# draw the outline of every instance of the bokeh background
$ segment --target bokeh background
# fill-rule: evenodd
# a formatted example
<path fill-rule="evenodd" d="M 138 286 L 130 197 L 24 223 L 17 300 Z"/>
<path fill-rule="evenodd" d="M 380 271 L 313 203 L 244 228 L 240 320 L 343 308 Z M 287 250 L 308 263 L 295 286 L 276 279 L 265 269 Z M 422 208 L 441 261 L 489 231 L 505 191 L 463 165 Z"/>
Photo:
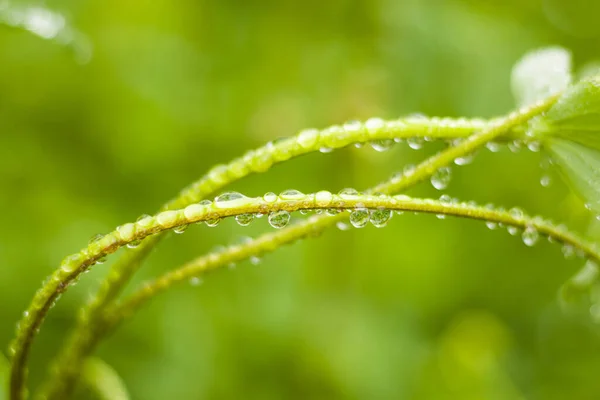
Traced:
<path fill-rule="evenodd" d="M 16 323 L 37 288 L 64 256 L 84 247 L 89 237 L 153 211 L 216 163 L 222 163 L 278 137 L 291 135 L 302 129 L 373 117 L 393 118 L 417 112 L 433 116 L 493 117 L 513 109 L 509 75 L 513 64 L 528 50 L 556 44 L 571 49 L 577 69 L 600 58 L 600 5 L 594 1 L 532 0 L 445 0 L 213 1 L 205 0 L 0 2 L 0 344 L 6 349 Z M 559 287 L 584 264 L 580 259 L 564 260 L 559 246 L 542 241 L 531 249 L 503 230 L 490 231 L 480 222 L 424 216 L 396 215 L 385 229 L 333 230 L 265 256 L 257 266 L 246 262 L 211 275 L 201 286 L 181 285 L 155 299 L 99 348 L 97 354 L 119 371 L 134 399 L 596 399 L 600 394 L 600 328 L 585 310 L 564 313 L 556 300 Z M 505 148 L 498 153 L 481 151 L 470 165 L 454 169 L 448 194 L 462 199 L 522 208 L 555 218 L 584 233 L 592 218 L 553 171 L 542 170 L 543 154 L 524 151 L 514 153 Z M 301 157 L 235 184 L 232 188 L 254 197 L 268 191 L 367 188 L 442 148 L 440 144 L 429 144 L 417 152 L 402 144 L 382 154 L 367 147 Z M 160 244 L 129 288 L 216 247 L 270 230 L 264 218 L 244 228 L 226 220 L 216 228 L 197 226 Z M 106 273 L 109 263 L 95 268 L 53 308 L 32 351 L 30 383 L 40 383 L 46 364 L 73 325 L 75 313 Z M 440 196 L 429 184 L 423 184 L 409 192 L 419 196 Z M 547 173 L 553 180 L 547 189 L 538 183 Z"/>

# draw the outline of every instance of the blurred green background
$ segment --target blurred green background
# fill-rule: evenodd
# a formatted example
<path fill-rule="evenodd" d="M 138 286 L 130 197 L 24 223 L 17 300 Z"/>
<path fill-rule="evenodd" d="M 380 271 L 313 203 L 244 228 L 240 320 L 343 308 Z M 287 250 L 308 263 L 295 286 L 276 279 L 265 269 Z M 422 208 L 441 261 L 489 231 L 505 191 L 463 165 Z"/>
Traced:
<path fill-rule="evenodd" d="M 0 291 L 0 344 L 5 348 L 13 334 L 15 325 L 36 289 L 64 256 L 82 248 L 90 237 L 156 209 L 215 164 L 225 162 L 268 141 L 304 129 L 372 117 L 394 118 L 416 112 L 434 116 L 492 117 L 514 108 L 509 82 L 511 66 L 529 49 L 558 44 L 571 50 L 578 68 L 600 57 L 600 6 L 591 1 L 492 0 L 218 1 L 201 0 L 0 2 Z M 531 249 L 502 230 L 488 231 L 481 222 L 423 216 L 395 216 L 386 229 L 335 230 L 267 255 L 257 267 L 247 262 L 211 275 L 201 286 L 182 285 L 155 299 L 99 348 L 98 354 L 122 375 L 134 399 L 597 399 L 600 395 L 600 329 L 585 312 L 562 313 L 555 298 L 560 285 L 584 263 L 563 258 L 559 246 L 544 242 Z M 455 169 L 447 193 L 462 199 L 522 208 L 552 217 L 585 233 L 590 217 L 554 173 L 551 187 L 540 187 L 542 154 L 504 150 L 495 154 L 482 150 L 470 165 Z M 305 192 L 369 187 L 442 148 L 432 143 L 417 152 L 402 144 L 382 154 L 367 147 L 306 156 L 240 182 L 231 188 L 253 196 L 293 188 Z M 163 242 L 134 280 L 153 277 L 217 246 L 270 230 L 264 219 L 243 228 L 228 220 L 213 228 L 199 226 Z M 107 271 L 108 262 L 86 275 L 51 311 L 32 352 L 30 382 L 34 387 L 74 321 L 74 314 Z M 424 183 L 409 193 L 420 196 L 441 195 Z"/>

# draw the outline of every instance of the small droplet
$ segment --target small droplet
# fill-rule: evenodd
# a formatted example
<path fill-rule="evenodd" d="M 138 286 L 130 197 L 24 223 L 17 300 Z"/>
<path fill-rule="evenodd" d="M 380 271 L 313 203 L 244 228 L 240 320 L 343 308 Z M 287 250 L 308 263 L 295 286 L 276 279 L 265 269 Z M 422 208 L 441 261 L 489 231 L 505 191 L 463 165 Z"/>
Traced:
<path fill-rule="evenodd" d="M 394 145 L 394 141 L 391 139 L 382 139 L 380 140 L 375 140 L 370 142 L 371 147 L 375 150 L 379 152 L 383 152 L 388 150 Z"/>
<path fill-rule="evenodd" d="M 340 221 L 339 220 L 336 224 L 336 227 L 341 231 L 347 231 L 351 228 L 350 227 L 347 223 Z"/>
<path fill-rule="evenodd" d="M 359 195 L 359 193 L 356 189 L 350 188 L 345 188 L 341 190 L 340 191 L 338 194 L 342 199 L 346 199 L 351 197 L 354 196 Z"/>
<path fill-rule="evenodd" d="M 407 164 L 403 169 L 403 176 L 408 177 L 414 174 L 415 168 L 416 167 L 412 164 Z"/>
<path fill-rule="evenodd" d="M 509 225 L 508 227 L 507 225 L 507 230 L 510 235 L 515 236 L 519 233 L 519 228 L 515 226 L 511 225 Z"/>
<path fill-rule="evenodd" d="M 172 229 L 174 233 L 178 234 L 182 234 L 183 233 L 187 230 L 188 226 L 189 225 L 180 225 L 176 227 L 175 227 Z"/>
<path fill-rule="evenodd" d="M 244 214 L 236 215 L 235 218 L 236 222 L 241 226 L 247 226 L 251 224 L 251 223 L 254 219 L 255 215 L 251 213 L 248 213 Z"/>
<path fill-rule="evenodd" d="M 274 228 L 279 229 L 283 228 L 289 223 L 291 216 L 289 212 L 284 210 L 279 211 L 271 212 L 268 217 L 268 221 L 270 225 Z"/>
<path fill-rule="evenodd" d="M 261 258 L 255 255 L 249 257 L 249 260 L 252 265 L 259 265 L 261 262 L 262 261 Z"/>
<path fill-rule="evenodd" d="M 322 207 L 327 206 L 332 202 L 333 198 L 333 196 L 331 192 L 327 191 L 320 191 L 315 194 L 315 201 L 317 205 Z"/>
<path fill-rule="evenodd" d="M 98 241 L 104 237 L 104 235 L 102 234 L 97 234 L 93 236 L 89 239 L 88 245 L 89 244 L 93 244 L 93 243 Z"/>
<path fill-rule="evenodd" d="M 331 153 L 333 150 L 333 148 L 327 147 L 321 147 L 319 150 L 320 152 L 325 154 L 327 153 Z"/>
<path fill-rule="evenodd" d="M 569 244 L 565 243 L 562 247 L 562 252 L 564 257 L 567 259 L 573 258 L 575 255 L 575 250 L 573 246 Z"/>
<path fill-rule="evenodd" d="M 436 214 L 436 218 L 440 219 L 441 220 L 446 219 L 446 215 L 444 214 Z"/>
<path fill-rule="evenodd" d="M 497 229 L 498 225 L 496 222 L 490 221 L 486 221 L 486 227 L 491 230 L 493 230 Z"/>
<path fill-rule="evenodd" d="M 199 277 L 191 277 L 189 280 L 190 285 L 194 286 L 198 286 L 202 284 L 203 282 L 203 280 Z"/>
<path fill-rule="evenodd" d="M 439 199 L 442 204 L 448 205 L 453 203 L 453 201 L 452 197 L 447 194 L 442 194 Z"/>
<path fill-rule="evenodd" d="M 520 209 L 516 207 L 509 209 L 509 213 L 511 217 L 517 220 L 520 220 L 524 218 L 524 212 Z"/>
<path fill-rule="evenodd" d="M 457 157 L 454 161 L 455 164 L 459 166 L 463 166 L 471 163 L 474 157 L 474 155 L 473 154 L 469 154 L 461 157 Z"/>
<path fill-rule="evenodd" d="M 406 141 L 409 147 L 414 150 L 418 150 L 422 148 L 424 143 L 424 139 L 421 137 L 408 137 Z"/>
<path fill-rule="evenodd" d="M 135 248 L 139 246 L 141 244 L 142 240 L 140 239 L 127 243 L 126 247 L 127 246 L 129 248 Z M 99 263 L 103 263 L 105 261 L 98 260 Z"/>
<path fill-rule="evenodd" d="M 530 247 L 534 246 L 538 241 L 539 239 L 539 234 L 537 230 L 533 227 L 529 226 L 523 231 L 522 235 L 522 239 L 525 245 L 529 246 Z"/>
<path fill-rule="evenodd" d="M 372 225 L 378 228 L 385 227 L 387 223 L 391 218 L 393 214 L 391 210 L 385 209 L 379 209 L 375 210 L 372 210 L 370 214 L 370 221 Z"/>
<path fill-rule="evenodd" d="M 522 142 L 518 140 L 513 140 L 508 143 L 508 148 L 509 148 L 511 152 L 516 153 L 520 151 L 522 147 Z"/>
<path fill-rule="evenodd" d="M 315 129 L 307 129 L 302 131 L 298 134 L 297 141 L 302 148 L 307 149 L 313 148 L 316 144 L 319 138 L 319 131 Z"/>
<path fill-rule="evenodd" d="M 352 120 L 343 124 L 343 129 L 348 132 L 357 132 L 361 130 L 363 126 L 361 122 L 357 120 Z"/>
<path fill-rule="evenodd" d="M 539 152 L 541 148 L 541 146 L 540 142 L 536 141 L 531 141 L 527 143 L 527 147 L 530 151 L 535 152 Z"/>
<path fill-rule="evenodd" d="M 548 175 L 543 175 L 540 179 L 540 183 L 542 187 L 547 187 L 551 186 L 552 182 L 552 178 Z"/>
<path fill-rule="evenodd" d="M 487 142 L 486 144 L 486 148 L 491 152 L 495 153 L 500 151 L 501 147 L 501 146 L 499 143 L 495 142 L 491 141 L 493 142 Z"/>
<path fill-rule="evenodd" d="M 357 208 L 351 212 L 349 219 L 350 223 L 356 228 L 361 228 L 365 227 L 368 223 L 370 219 L 369 211 L 364 208 Z"/>
<path fill-rule="evenodd" d="M 287 200 L 293 200 L 300 199 L 304 197 L 303 193 L 297 190 L 293 189 L 289 189 L 280 193 L 279 197 L 282 199 Z"/>
<path fill-rule="evenodd" d="M 263 197 L 263 200 L 268 203 L 274 203 L 276 200 L 277 202 L 278 197 L 275 193 L 271 192 L 267 192 Z"/>
<path fill-rule="evenodd" d="M 435 172 L 431 177 L 430 180 L 433 187 L 438 190 L 443 190 L 447 188 L 450 182 L 451 178 L 451 169 L 448 167 L 442 167 Z"/>
<path fill-rule="evenodd" d="M 203 222 L 209 227 L 216 227 L 220 222 L 220 218 L 212 218 L 214 219 L 209 219 Z"/>

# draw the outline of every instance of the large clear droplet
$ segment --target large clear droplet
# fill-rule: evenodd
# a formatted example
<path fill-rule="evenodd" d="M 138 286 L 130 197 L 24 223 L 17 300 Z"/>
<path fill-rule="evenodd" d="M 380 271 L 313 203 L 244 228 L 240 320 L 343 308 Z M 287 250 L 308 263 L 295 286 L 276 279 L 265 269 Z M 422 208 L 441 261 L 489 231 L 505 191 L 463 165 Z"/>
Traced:
<path fill-rule="evenodd" d="M 227 192 L 220 195 L 215 198 L 215 205 L 217 206 L 222 205 L 227 202 L 230 201 L 237 200 L 247 197 L 237 192 Z"/>
<path fill-rule="evenodd" d="M 408 137 L 406 141 L 408 145 L 411 149 L 418 150 L 422 148 L 424 143 L 424 139 L 421 137 Z"/>
<path fill-rule="evenodd" d="M 369 211 L 367 209 L 363 208 L 359 208 L 354 210 L 353 210 L 350 215 L 349 220 L 352 225 L 357 228 L 361 228 L 365 227 L 368 223 L 370 219 Z"/>
<path fill-rule="evenodd" d="M 275 193 L 271 192 L 268 192 L 263 196 L 263 200 L 268 203 L 272 203 L 276 201 L 278 198 L 278 197 Z"/>
<path fill-rule="evenodd" d="M 241 226 L 248 226 L 254 219 L 254 214 L 250 213 L 248 213 L 244 214 L 236 215 L 235 218 L 236 222 Z"/>
<path fill-rule="evenodd" d="M 522 238 L 524 244 L 530 247 L 534 246 L 538 241 L 539 239 L 539 235 L 538 231 L 533 227 L 529 226 L 523 231 Z"/>
<path fill-rule="evenodd" d="M 287 200 L 293 200 L 300 199 L 304 197 L 303 193 L 297 190 L 293 189 L 289 189 L 280 193 L 279 197 L 282 199 Z"/>
<path fill-rule="evenodd" d="M 438 190 L 443 190 L 447 188 L 450 182 L 451 178 L 451 169 L 448 167 L 442 167 L 435 172 L 431 177 L 430 180 L 433 187 Z"/>
<path fill-rule="evenodd" d="M 379 209 L 375 210 L 372 210 L 370 214 L 370 221 L 375 227 L 380 228 L 385 227 L 387 223 L 391 218 L 393 214 L 391 210 L 385 209 Z"/>
<path fill-rule="evenodd" d="M 283 228 L 289 223 L 291 216 L 289 212 L 284 210 L 279 211 L 271 212 L 268 217 L 268 221 L 270 225 L 274 228 L 279 229 Z"/>

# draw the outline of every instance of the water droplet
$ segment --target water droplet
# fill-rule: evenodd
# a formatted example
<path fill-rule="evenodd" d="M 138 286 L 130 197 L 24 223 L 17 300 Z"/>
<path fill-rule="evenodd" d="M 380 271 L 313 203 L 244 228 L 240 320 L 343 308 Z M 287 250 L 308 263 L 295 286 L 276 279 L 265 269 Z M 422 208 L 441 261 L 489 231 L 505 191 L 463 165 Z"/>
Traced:
<path fill-rule="evenodd" d="M 371 147 L 375 150 L 379 152 L 383 152 L 388 150 L 394 145 L 394 141 L 391 139 L 382 139 L 380 140 L 375 140 L 370 142 Z"/>
<path fill-rule="evenodd" d="M 403 169 L 403 176 L 408 177 L 414 174 L 415 170 L 415 166 L 412 164 L 407 164 Z"/>
<path fill-rule="evenodd" d="M 253 220 L 255 216 L 251 213 L 248 213 L 244 214 L 236 215 L 235 218 L 236 222 L 241 226 L 248 226 Z"/>
<path fill-rule="evenodd" d="M 328 205 L 332 202 L 333 198 L 333 194 L 328 191 L 320 191 L 315 194 L 315 201 L 317 205 L 323 207 Z"/>
<path fill-rule="evenodd" d="M 365 127 L 370 136 L 374 136 L 375 135 L 381 130 L 385 127 L 385 121 L 379 118 L 369 118 L 365 123 Z"/>
<path fill-rule="evenodd" d="M 525 245 L 529 246 L 530 247 L 534 246 L 538 241 L 539 239 L 539 234 L 537 230 L 533 227 L 529 226 L 523 231 L 522 235 L 522 239 Z"/>
<path fill-rule="evenodd" d="M 436 218 L 440 219 L 441 220 L 446 219 L 446 215 L 444 214 L 436 214 Z"/>
<path fill-rule="evenodd" d="M 342 210 L 337 210 L 339 209 L 330 208 L 332 209 L 327 209 L 326 212 L 327 215 L 332 216 L 336 215 L 342 212 Z"/>
<path fill-rule="evenodd" d="M 181 234 L 185 232 L 187 230 L 188 226 L 189 225 L 180 225 L 173 228 L 172 231 L 177 234 Z"/>
<path fill-rule="evenodd" d="M 356 189 L 352 188 L 345 188 L 341 190 L 340 190 L 338 194 L 342 199 L 347 199 L 360 194 Z"/>
<path fill-rule="evenodd" d="M 551 186 L 552 182 L 552 178 L 548 175 L 543 175 L 540 179 L 540 183 L 542 187 L 547 187 Z"/>
<path fill-rule="evenodd" d="M 501 146 L 499 143 L 495 142 L 491 141 L 493 142 L 488 142 L 486 143 L 486 147 L 490 152 L 495 153 L 500 151 L 501 147 Z"/>
<path fill-rule="evenodd" d="M 321 147 L 319 150 L 320 152 L 326 154 L 326 153 L 330 153 L 335 149 L 328 147 Z"/>
<path fill-rule="evenodd" d="M 511 225 L 509 225 L 508 227 L 507 225 L 507 230 L 510 235 L 515 236 L 519 233 L 519 228 L 515 226 Z"/>
<path fill-rule="evenodd" d="M 522 220 L 524 217 L 524 212 L 520 209 L 516 207 L 509 209 L 509 215 L 513 218 L 517 220 Z"/>
<path fill-rule="evenodd" d="M 305 149 L 309 149 L 314 147 L 317 143 L 319 138 L 319 131 L 315 129 L 307 129 L 302 131 L 298 134 L 297 141 L 300 146 Z"/>
<path fill-rule="evenodd" d="M 522 142 L 518 140 L 513 140 L 508 143 L 508 148 L 509 148 L 511 152 L 516 153 L 520 151 L 522 147 Z"/>
<path fill-rule="evenodd" d="M 473 161 L 474 156 L 473 154 L 469 154 L 461 157 L 457 157 L 454 161 L 455 164 L 459 166 L 461 166 L 469 164 Z"/>
<path fill-rule="evenodd" d="M 567 259 L 573 258 L 575 255 L 575 248 L 571 245 L 566 243 L 562 246 L 562 250 L 563 256 Z"/>
<path fill-rule="evenodd" d="M 442 194 L 439 199 L 442 204 L 448 205 L 453 203 L 454 202 L 452 198 L 452 197 L 447 194 Z"/>
<path fill-rule="evenodd" d="M 422 148 L 424 143 L 424 139 L 421 137 L 410 137 L 406 140 L 408 145 L 411 149 L 418 150 Z"/>
<path fill-rule="evenodd" d="M 282 199 L 287 200 L 292 200 L 301 199 L 305 196 L 304 195 L 303 193 L 297 190 L 292 189 L 288 189 L 280 193 L 279 197 Z"/>
<path fill-rule="evenodd" d="M 140 239 L 127 243 L 126 247 L 127 246 L 129 248 L 135 248 L 139 246 L 141 244 L 142 240 Z"/>
<path fill-rule="evenodd" d="M 496 222 L 490 221 L 486 221 L 486 227 L 491 230 L 493 230 L 497 229 L 498 225 Z"/>
<path fill-rule="evenodd" d="M 347 231 L 351 228 L 350 227 L 347 223 L 340 221 L 339 220 L 336 224 L 336 227 L 341 231 Z"/>
<path fill-rule="evenodd" d="M 255 255 L 249 257 L 249 260 L 252 265 L 259 265 L 261 262 L 262 261 L 261 258 Z"/>
<path fill-rule="evenodd" d="M 393 214 L 391 210 L 385 209 L 379 209 L 375 210 L 372 210 L 370 214 L 370 221 L 375 227 L 380 228 L 385 227 L 387 223 L 391 218 Z"/>
<path fill-rule="evenodd" d="M 361 130 L 362 128 L 362 124 L 360 121 L 356 120 L 352 120 L 343 124 L 343 129 L 348 132 L 357 132 Z"/>
<path fill-rule="evenodd" d="M 450 182 L 451 178 L 451 169 L 448 167 L 443 167 L 439 169 L 432 175 L 430 180 L 433 187 L 438 190 L 443 190 L 447 188 Z"/>
<path fill-rule="evenodd" d="M 202 284 L 203 282 L 203 281 L 200 277 L 194 276 L 196 277 L 191 277 L 189 280 L 190 285 L 194 286 L 198 286 Z"/>
<path fill-rule="evenodd" d="M 220 195 L 215 198 L 214 202 L 217 207 L 224 205 L 224 203 L 231 201 L 242 199 L 246 197 L 240 193 L 236 192 L 227 192 Z"/>
<path fill-rule="evenodd" d="M 93 243 L 98 241 L 104 237 L 104 235 L 102 234 L 96 234 L 90 238 L 88 243 L 89 245 L 93 244 Z"/>
<path fill-rule="evenodd" d="M 278 197 L 275 193 L 271 192 L 267 192 L 263 197 L 263 200 L 268 203 L 274 203 L 276 200 L 277 202 Z"/>
<path fill-rule="evenodd" d="M 541 146 L 540 142 L 536 141 L 531 141 L 527 143 L 527 147 L 530 151 L 535 152 L 539 152 L 541 148 Z"/>
<path fill-rule="evenodd" d="M 268 217 L 268 221 L 270 225 L 274 228 L 279 229 L 283 228 L 289 223 L 291 216 L 289 212 L 284 210 L 279 211 L 271 212 Z"/>
<path fill-rule="evenodd" d="M 370 219 L 369 211 L 364 208 L 357 208 L 351 212 L 349 219 L 350 223 L 356 228 L 361 228 L 365 227 L 368 223 Z"/>

